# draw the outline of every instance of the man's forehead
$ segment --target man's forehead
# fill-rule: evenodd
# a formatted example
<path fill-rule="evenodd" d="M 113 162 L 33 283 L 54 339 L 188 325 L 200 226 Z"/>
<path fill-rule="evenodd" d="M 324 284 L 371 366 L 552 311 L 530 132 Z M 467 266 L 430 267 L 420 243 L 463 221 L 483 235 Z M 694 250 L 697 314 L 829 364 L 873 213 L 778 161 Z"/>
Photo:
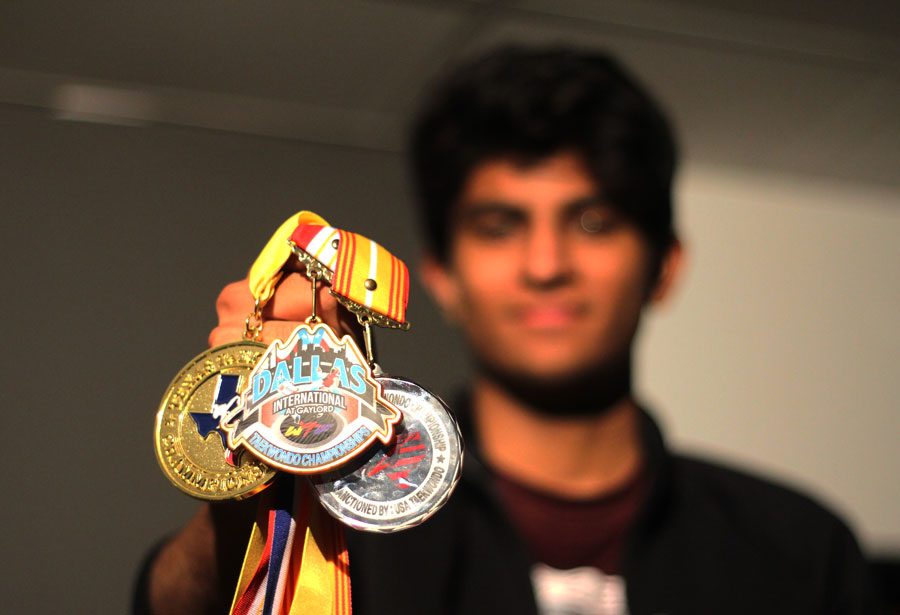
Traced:
<path fill-rule="evenodd" d="M 531 210 L 537 208 L 555 208 L 573 200 L 599 196 L 599 188 L 580 157 L 571 153 L 562 153 L 526 163 L 512 158 L 499 158 L 487 160 L 474 167 L 468 176 L 457 202 L 458 210 L 476 207 L 503 205 L 516 209 Z"/>

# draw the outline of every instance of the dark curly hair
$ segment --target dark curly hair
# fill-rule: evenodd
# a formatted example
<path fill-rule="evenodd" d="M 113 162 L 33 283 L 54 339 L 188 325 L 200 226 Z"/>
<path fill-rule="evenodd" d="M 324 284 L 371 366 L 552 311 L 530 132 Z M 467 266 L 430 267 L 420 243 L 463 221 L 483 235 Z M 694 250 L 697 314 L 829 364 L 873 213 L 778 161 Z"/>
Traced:
<path fill-rule="evenodd" d="M 433 88 L 413 126 L 410 145 L 415 186 L 434 256 L 444 260 L 448 253 L 450 213 L 471 171 L 482 162 L 505 156 L 527 165 L 564 150 L 579 154 L 602 191 L 602 197 L 643 232 L 655 256 L 653 271 L 655 277 L 661 257 L 674 238 L 671 187 L 677 157 L 675 140 L 664 113 L 625 70 L 612 58 L 602 53 L 560 47 L 542 48 L 505 46 L 457 66 Z"/>

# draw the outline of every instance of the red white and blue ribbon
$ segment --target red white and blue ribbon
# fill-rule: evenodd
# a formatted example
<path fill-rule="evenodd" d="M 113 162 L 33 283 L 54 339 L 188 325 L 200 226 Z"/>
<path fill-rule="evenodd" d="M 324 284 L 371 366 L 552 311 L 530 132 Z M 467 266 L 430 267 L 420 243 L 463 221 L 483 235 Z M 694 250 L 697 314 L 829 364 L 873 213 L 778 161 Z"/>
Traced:
<path fill-rule="evenodd" d="M 261 498 L 259 515 L 253 529 L 231 611 L 231 615 L 296 615 L 322 612 L 327 615 L 350 615 L 351 599 L 348 554 L 342 528 L 319 505 L 304 478 L 280 480 L 272 496 Z"/>
<path fill-rule="evenodd" d="M 293 541 L 296 530 L 296 524 L 293 514 L 295 496 L 293 486 L 293 480 L 281 480 L 277 486 L 274 501 L 271 505 L 263 503 L 268 509 L 265 515 L 266 535 L 264 547 L 249 583 L 236 601 L 232 609 L 232 615 L 277 615 L 281 612 L 288 570 L 288 564 L 293 545 Z"/>

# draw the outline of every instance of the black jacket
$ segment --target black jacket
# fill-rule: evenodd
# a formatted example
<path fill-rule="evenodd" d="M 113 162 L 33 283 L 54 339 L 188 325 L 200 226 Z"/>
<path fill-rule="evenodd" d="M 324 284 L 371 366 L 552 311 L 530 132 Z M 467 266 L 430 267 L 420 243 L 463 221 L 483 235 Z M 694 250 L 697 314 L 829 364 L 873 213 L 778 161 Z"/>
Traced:
<path fill-rule="evenodd" d="M 709 463 L 669 453 L 654 421 L 645 412 L 642 416 L 642 434 L 652 486 L 628 542 L 622 566 L 630 615 L 781 614 L 857 614 L 874 612 L 865 563 L 851 532 L 837 517 L 802 495 L 750 476 Z M 470 433 L 462 480 L 447 505 L 425 524 L 397 534 L 382 535 L 346 530 L 350 553 L 353 609 L 354 615 L 473 614 L 525 615 L 537 613 L 529 574 L 532 562 L 492 492 L 490 475 L 478 459 L 477 445 Z M 149 553 L 134 592 L 134 613 L 148 613 L 147 574 L 155 553 Z"/>
<path fill-rule="evenodd" d="M 643 413 L 642 435 L 652 480 L 649 494 L 629 539 L 622 567 L 630 615 L 683 614 L 849 614 L 873 612 L 864 560 L 851 532 L 837 517 L 802 495 L 736 471 L 668 452 L 655 421 Z M 509 615 L 537 613 L 529 574 L 532 563 L 492 492 L 491 481 L 470 438 L 462 479 L 448 505 L 423 525 L 391 536 L 348 531 L 354 611 L 355 615 L 433 613 L 499 613 Z"/>

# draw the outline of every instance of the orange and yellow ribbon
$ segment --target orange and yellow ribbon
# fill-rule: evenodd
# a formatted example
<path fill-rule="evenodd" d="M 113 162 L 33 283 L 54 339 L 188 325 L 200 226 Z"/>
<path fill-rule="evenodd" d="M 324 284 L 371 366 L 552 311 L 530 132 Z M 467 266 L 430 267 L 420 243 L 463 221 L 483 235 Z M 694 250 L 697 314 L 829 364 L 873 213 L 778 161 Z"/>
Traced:
<path fill-rule="evenodd" d="M 331 285 L 334 293 L 386 317 L 399 325 L 405 324 L 409 289 L 409 273 L 405 263 L 374 241 L 359 234 L 312 222 L 307 222 L 299 225 L 291 236 L 291 241 L 313 257 L 332 273 Z"/>
<path fill-rule="evenodd" d="M 310 224 L 323 226 L 328 224 L 321 216 L 309 211 L 300 211 L 289 218 L 277 229 L 258 256 L 251 268 L 248 277 L 249 284 L 252 295 L 259 305 L 263 305 L 271 298 L 275 291 L 275 287 L 282 277 L 283 267 L 291 255 L 289 240 L 298 226 Z"/>

